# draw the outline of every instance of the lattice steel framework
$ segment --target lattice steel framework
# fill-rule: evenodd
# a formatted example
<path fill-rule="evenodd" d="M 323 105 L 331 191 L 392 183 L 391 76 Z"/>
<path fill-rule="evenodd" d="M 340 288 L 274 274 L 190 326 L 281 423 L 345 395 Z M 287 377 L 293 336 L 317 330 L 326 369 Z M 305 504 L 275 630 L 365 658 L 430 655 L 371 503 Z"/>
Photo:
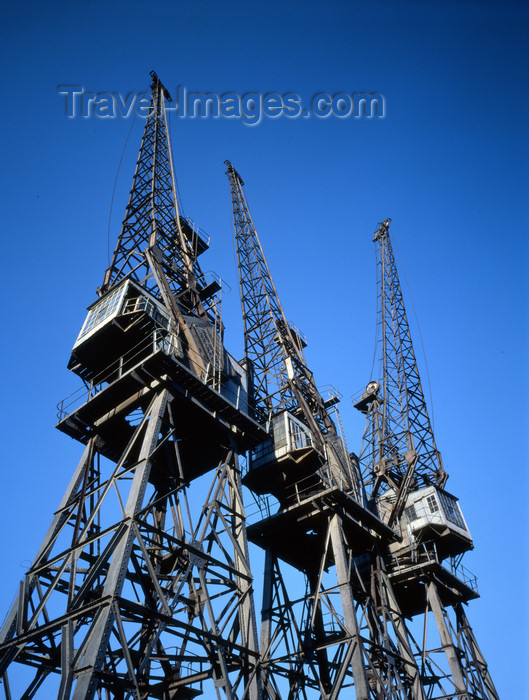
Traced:
<path fill-rule="evenodd" d="M 253 391 L 256 401 L 256 409 L 266 416 L 280 407 L 288 409 L 296 403 L 287 380 L 283 349 L 278 337 L 278 324 L 288 335 L 288 325 L 259 241 L 255 233 L 255 229 L 242 187 L 244 183 L 230 162 L 226 160 L 227 172 L 230 182 L 235 228 L 236 247 L 240 272 L 239 276 L 244 328 L 245 356 L 252 369 Z"/>
<path fill-rule="evenodd" d="M 396 535 L 365 507 L 363 488 L 304 359 L 298 338 L 287 323 L 242 189 L 244 183 L 232 164 L 226 162 L 232 197 L 244 323 L 247 361 L 252 366 L 257 414 L 264 425 L 277 426 L 286 410 L 306 424 L 312 437 L 310 445 L 296 443 L 285 453 L 281 432 L 274 426 L 270 447 L 252 452 L 243 482 L 258 495 L 262 504 L 261 519 L 248 526 L 248 538 L 266 551 L 260 648 L 263 686 L 266 698 L 335 698 L 353 695 L 362 700 L 381 698 L 427 698 L 419 680 L 419 669 L 408 632 L 378 550 Z"/>
<path fill-rule="evenodd" d="M 400 542 L 390 544 L 382 553 L 398 606 L 414 622 L 409 624 L 409 635 L 420 669 L 420 682 L 428 699 L 459 698 L 466 700 L 496 700 L 498 696 L 486 664 L 464 612 L 464 605 L 478 596 L 474 578 L 461 565 L 462 555 L 474 546 L 455 498 L 443 490 L 447 479 L 435 441 L 425 402 L 389 233 L 390 218 L 380 224 L 374 236 L 377 254 L 378 300 L 378 355 L 381 373 L 380 382 L 372 380 L 356 405 L 367 417 L 360 458 L 364 479 L 373 507 L 378 509 L 382 518 L 400 534 Z"/>
<path fill-rule="evenodd" d="M 102 288 L 103 292 L 127 276 L 131 276 L 155 295 L 159 294 L 158 286 L 143 251 L 147 247 L 156 245 L 173 268 L 170 282 L 174 295 L 189 287 L 188 280 L 197 264 L 191 240 L 185 236 L 178 210 L 171 150 L 169 142 L 165 106 L 165 100 L 171 98 L 157 76 L 153 73 L 151 101 L 122 228 L 110 265 L 105 274 Z"/>
<path fill-rule="evenodd" d="M 238 456 L 266 436 L 239 400 L 244 391 L 244 372 L 221 346 L 216 297 L 219 284 L 206 284 L 195 257 L 206 248 L 203 239 L 179 216 L 164 107 L 168 94 L 156 75 L 152 74 L 152 97 L 123 228 L 103 286 L 72 351 L 71 368 L 86 380 L 81 399 L 62 414 L 58 428 L 85 444 L 85 451 L 0 633 L 0 689 L 6 699 L 39 697 L 81 700 L 96 698 L 172 700 L 197 696 L 258 699 L 262 696 L 258 667 L 258 645 Z"/>
<path fill-rule="evenodd" d="M 283 410 L 295 413 L 303 420 L 311 431 L 317 447 L 321 454 L 327 453 L 327 458 L 336 479 L 341 482 L 346 479 L 350 489 L 354 490 L 357 498 L 361 499 L 360 483 L 349 455 L 330 415 L 327 405 L 316 386 L 313 375 L 306 363 L 303 351 L 305 341 L 299 331 L 287 321 L 276 290 L 257 234 L 243 190 L 243 180 L 230 162 L 226 161 L 232 199 L 235 237 L 238 260 L 240 289 L 243 315 L 245 344 L 245 357 L 251 378 L 252 402 L 258 419 L 263 423 Z"/>
<path fill-rule="evenodd" d="M 361 458 L 364 482 L 373 498 L 390 487 L 404 494 L 412 483 L 416 489 L 434 483 L 442 488 L 447 478 L 435 440 L 430 421 L 412 342 L 409 325 L 389 234 L 390 218 L 380 225 L 373 239 L 376 244 L 377 264 L 378 316 L 377 327 L 381 385 L 374 381 L 367 387 L 371 394 L 370 418 Z"/>

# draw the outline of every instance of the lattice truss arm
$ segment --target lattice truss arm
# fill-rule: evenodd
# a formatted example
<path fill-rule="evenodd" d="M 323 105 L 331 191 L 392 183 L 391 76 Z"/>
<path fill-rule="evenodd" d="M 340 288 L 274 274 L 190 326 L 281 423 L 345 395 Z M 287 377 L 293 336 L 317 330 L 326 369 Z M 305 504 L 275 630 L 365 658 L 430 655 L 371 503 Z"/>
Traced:
<path fill-rule="evenodd" d="M 189 241 L 184 239 L 179 220 L 170 145 L 168 139 L 165 102 L 166 91 L 157 76 L 153 75 L 151 100 L 124 221 L 111 264 L 105 275 L 104 288 L 108 287 L 129 275 L 143 284 L 151 275 L 143 253 L 145 247 L 156 244 L 174 264 L 176 276 L 182 285 L 186 284 L 192 263 Z"/>
<path fill-rule="evenodd" d="M 257 697 L 257 641 L 251 597 L 251 577 L 244 527 L 244 516 L 236 457 L 229 448 L 214 472 L 204 505 L 193 518 L 181 477 L 176 425 L 167 391 L 156 395 L 137 426 L 121 459 L 114 466 L 98 454 L 96 438 L 90 441 L 35 560 L 21 586 L 20 592 L 0 635 L 0 674 L 5 688 L 12 687 L 13 698 L 21 686 L 12 661 L 38 669 L 23 697 L 34 697 L 41 685 L 46 697 L 82 699 L 95 697 L 146 698 L 178 697 L 178 688 L 199 688 L 210 677 L 230 697 Z"/>
<path fill-rule="evenodd" d="M 406 478 L 418 488 L 434 483 L 442 487 L 447 477 L 442 465 L 440 454 L 436 446 L 423 392 L 389 233 L 389 219 L 381 224 L 374 237 L 377 257 L 378 298 L 377 343 L 381 380 L 381 390 L 369 406 L 361 456 L 364 481 L 371 486 L 374 495 L 391 487 L 398 489 Z"/>
<path fill-rule="evenodd" d="M 326 455 L 330 472 L 330 479 L 344 485 L 345 490 L 355 490 L 360 500 L 363 492 L 348 453 L 315 383 L 312 373 L 307 366 L 302 349 L 304 344 L 299 333 L 287 322 L 254 225 L 244 193 L 242 179 L 230 162 L 226 161 L 232 196 L 235 236 L 239 267 L 239 276 L 245 335 L 245 352 L 252 375 L 251 391 L 255 401 L 257 417 L 262 423 L 285 409 L 297 415 L 311 431 L 315 444 L 321 455 Z"/>
<path fill-rule="evenodd" d="M 230 163 L 226 162 L 232 197 L 236 248 L 238 258 L 240 290 L 243 316 L 245 344 L 245 355 L 251 366 L 254 385 L 253 390 L 257 403 L 269 412 L 278 406 L 289 408 L 295 400 L 288 386 L 284 354 L 279 338 L 278 323 L 287 324 L 263 251 L 254 226 L 242 186 L 242 179 Z"/>
<path fill-rule="evenodd" d="M 232 165 L 226 160 L 232 196 L 235 236 L 239 267 L 239 277 L 245 334 L 246 355 L 253 368 L 254 376 L 254 389 L 258 403 L 275 412 L 284 408 L 291 408 L 300 403 L 306 403 L 311 413 L 318 421 L 323 432 L 331 429 L 332 422 L 329 418 L 304 357 L 301 338 L 288 322 L 283 310 L 254 225 L 244 193 L 242 179 Z"/>
<path fill-rule="evenodd" d="M 127 277 L 135 280 L 156 297 L 162 299 L 159 281 L 153 273 L 152 265 L 145 253 L 146 249 L 155 249 L 171 294 L 183 311 L 209 317 L 212 322 L 219 324 L 217 317 L 220 313 L 217 296 L 205 297 L 203 292 L 208 285 L 197 259 L 201 251 L 198 243 L 200 237 L 189 221 L 179 213 L 171 148 L 169 140 L 165 101 L 172 99 L 155 73 L 151 73 L 152 78 L 150 107 L 146 121 L 124 221 L 110 265 L 105 274 L 103 285 L 99 290 L 101 294 Z"/>

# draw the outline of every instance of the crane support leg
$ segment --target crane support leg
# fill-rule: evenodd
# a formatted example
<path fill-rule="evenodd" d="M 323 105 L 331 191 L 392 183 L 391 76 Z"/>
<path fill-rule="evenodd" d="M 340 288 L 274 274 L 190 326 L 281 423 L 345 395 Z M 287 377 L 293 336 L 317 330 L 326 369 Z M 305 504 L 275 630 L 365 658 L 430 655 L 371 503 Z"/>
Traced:
<path fill-rule="evenodd" d="M 434 582 L 432 581 L 427 586 L 427 599 L 430 607 L 434 615 L 440 636 L 443 648 L 445 652 L 453 681 L 456 690 L 460 695 L 461 700 L 470 700 L 466 690 L 466 686 L 457 650 L 453 641 L 447 621 L 445 618 L 446 613 L 442 605 Z"/>
<path fill-rule="evenodd" d="M 350 637 L 350 642 L 352 650 L 351 664 L 357 700 L 369 700 L 369 689 L 363 656 L 362 644 L 355 612 L 353 593 L 351 588 L 348 562 L 341 524 L 338 516 L 334 515 L 331 520 L 330 527 L 332 547 L 336 566 L 337 581 L 339 587 L 346 629 Z"/>
<path fill-rule="evenodd" d="M 157 445 L 161 423 L 168 397 L 166 390 L 155 397 L 151 405 L 150 416 L 140 453 L 138 466 L 135 471 L 125 510 L 125 517 L 128 523 L 111 561 L 102 597 L 109 596 L 109 602 L 100 608 L 89 633 L 86 638 L 82 652 L 78 654 L 77 667 L 85 669 L 79 673 L 72 700 L 92 700 L 97 687 L 95 674 L 104 661 L 106 647 L 114 619 L 114 609 L 112 602 L 120 594 L 135 533 L 134 517 L 141 507 L 150 471 L 150 458 Z"/>

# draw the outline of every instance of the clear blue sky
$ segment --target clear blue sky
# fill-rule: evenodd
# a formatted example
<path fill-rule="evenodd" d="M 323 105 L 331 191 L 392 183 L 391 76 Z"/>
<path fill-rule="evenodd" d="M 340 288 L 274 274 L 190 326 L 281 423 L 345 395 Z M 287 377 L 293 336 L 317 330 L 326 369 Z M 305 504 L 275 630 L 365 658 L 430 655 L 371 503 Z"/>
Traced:
<path fill-rule="evenodd" d="M 286 313 L 309 336 L 308 358 L 319 384 L 333 383 L 344 395 L 341 409 L 351 450 L 358 448 L 363 426 L 348 397 L 368 383 L 371 365 L 375 320 L 375 267 L 372 234 L 378 222 L 389 216 L 417 311 L 431 377 L 436 436 L 449 476 L 448 489 L 458 495 L 477 547 L 465 564 L 478 575 L 482 598 L 470 605 L 469 616 L 502 698 L 527 698 L 527 360 L 528 18 L 523 2 L 348 2 L 177 2 L 172 1 L 11 2 L 5 4 L 1 42 L 3 163 L 1 191 L 3 196 L 2 415 L 3 440 L 0 527 L 3 565 L 0 586 L 2 616 L 34 554 L 82 451 L 80 446 L 54 429 L 56 402 L 79 386 L 66 369 L 70 349 L 107 264 L 107 232 L 112 189 L 131 119 L 67 119 L 59 85 L 77 84 L 89 91 L 126 93 L 148 88 L 148 71 L 154 68 L 171 92 L 180 84 L 193 91 L 298 93 L 307 103 L 316 92 L 379 92 L 387 102 L 385 119 L 267 119 L 253 128 L 229 119 L 171 119 L 176 168 L 185 211 L 212 235 L 212 247 L 203 262 L 232 285 L 225 307 L 228 349 L 240 356 L 242 343 L 232 242 L 230 202 L 223 161 L 230 158 L 247 182 L 246 192 Z M 113 248 L 123 213 L 143 125 L 135 120 L 116 189 L 110 239 Z"/>

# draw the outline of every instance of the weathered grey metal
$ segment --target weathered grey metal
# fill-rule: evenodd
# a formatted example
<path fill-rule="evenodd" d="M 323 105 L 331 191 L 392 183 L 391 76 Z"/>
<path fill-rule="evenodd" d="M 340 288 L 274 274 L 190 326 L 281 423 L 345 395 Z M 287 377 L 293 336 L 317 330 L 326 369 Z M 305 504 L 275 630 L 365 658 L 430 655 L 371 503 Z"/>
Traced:
<path fill-rule="evenodd" d="M 344 625 L 348 638 L 348 644 L 351 650 L 351 665 L 355 691 L 357 700 L 369 700 L 369 686 L 367 676 L 367 671 L 364 661 L 358 623 L 356 619 L 354 600 L 348 561 L 343 537 L 342 528 L 337 515 L 333 515 L 329 526 L 336 571 L 337 581 L 344 617 Z"/>
<path fill-rule="evenodd" d="M 84 379 L 87 387 L 82 400 L 61 411 L 59 428 L 86 445 L 84 454 L 0 633 L 0 675 L 6 697 L 34 697 L 85 700 L 93 698 L 153 699 L 192 698 L 203 693 L 238 700 L 262 699 L 256 623 L 238 456 L 266 437 L 266 432 L 250 417 L 244 369 L 223 349 L 219 284 L 205 281 L 196 258 L 208 246 L 178 213 L 164 102 L 168 93 L 153 73 L 152 97 L 124 225 L 98 301 L 93 304 L 73 350 L 70 368 Z"/>
<path fill-rule="evenodd" d="M 103 669 L 111 632 L 120 615 L 119 608 L 116 608 L 117 597 L 122 594 L 127 569 L 135 538 L 142 545 L 142 538 L 137 528 L 136 522 L 144 505 L 145 495 L 153 456 L 158 446 L 159 436 L 168 398 L 167 392 L 163 391 L 155 396 L 144 418 L 145 424 L 145 434 L 142 440 L 138 462 L 133 473 L 133 479 L 123 514 L 123 520 L 112 548 L 112 554 L 104 581 L 101 604 L 89 631 L 85 636 L 73 663 L 69 663 L 69 675 L 76 680 L 75 689 L 72 695 L 72 700 L 82 700 L 86 698 L 93 698 L 99 684 L 96 674 Z M 154 576 L 153 583 L 164 613 L 170 615 L 170 609 Z M 137 691 L 137 681 L 129 666 L 131 658 L 127 664 L 128 675 Z M 152 577 L 152 566 L 147 555 L 144 562 Z"/>
<path fill-rule="evenodd" d="M 327 478 L 342 485 L 344 489 L 353 492 L 358 501 L 362 502 L 363 491 L 348 452 L 344 447 L 324 400 L 316 386 L 313 375 L 306 363 L 300 335 L 286 319 L 256 231 L 244 193 L 242 178 L 229 161 L 225 161 L 231 190 L 234 220 L 234 229 L 239 271 L 239 281 L 243 313 L 245 344 L 245 359 L 250 372 L 254 408 L 261 423 L 265 423 L 282 411 L 297 412 L 310 431 L 317 451 L 322 455 L 322 461 L 327 467 Z"/>
<path fill-rule="evenodd" d="M 374 414 L 371 418 L 371 428 L 377 432 L 375 440 L 366 440 L 366 448 L 361 456 L 364 480 L 373 498 L 390 487 L 399 493 L 397 512 L 403 508 L 402 496 L 412 480 L 420 487 L 434 483 L 443 487 L 447 477 L 435 441 L 428 413 L 418 369 L 405 307 L 389 234 L 390 218 L 379 225 L 373 239 L 376 243 L 378 287 L 378 317 L 377 326 L 381 384 L 380 391 L 373 391 L 369 410 Z M 367 451 L 375 445 L 378 451 Z"/>
<path fill-rule="evenodd" d="M 477 591 L 462 571 L 461 556 L 474 545 L 456 498 L 444 489 L 447 478 L 435 440 L 426 405 L 391 243 L 388 219 L 379 225 L 374 237 L 377 253 L 378 289 L 378 355 L 380 374 L 378 381 L 372 380 L 355 405 L 367 417 L 360 458 L 366 488 L 373 507 L 384 521 L 399 533 L 400 539 L 381 548 L 391 587 L 382 589 L 394 595 L 395 604 L 408 617 L 423 625 L 424 634 L 417 642 L 408 630 L 407 638 L 412 640 L 414 656 L 420 661 L 420 683 L 431 699 L 453 697 L 477 700 L 497 700 L 498 696 L 485 663 L 463 611 L 463 605 L 477 596 Z"/>
<path fill-rule="evenodd" d="M 426 587 L 427 600 L 430 607 L 433 612 L 443 648 L 447 658 L 450 670 L 450 674 L 453 681 L 455 691 L 459 697 L 469 700 L 460 660 L 451 636 L 448 624 L 445 618 L 446 613 L 442 605 L 435 586 L 433 582 L 429 582 Z"/>
<path fill-rule="evenodd" d="M 245 335 L 246 362 L 251 372 L 255 415 L 271 433 L 268 442 L 251 453 L 244 483 L 265 500 L 273 495 L 279 503 L 248 528 L 248 538 L 266 551 L 261 626 L 261 674 L 265 698 L 337 698 L 353 694 L 360 700 L 379 698 L 425 700 L 418 669 L 404 622 L 377 549 L 395 538 L 395 533 L 368 510 L 360 478 L 330 415 L 329 407 L 320 394 L 305 359 L 300 335 L 286 320 L 244 195 L 242 179 L 230 162 L 226 162 L 231 189 Z M 358 557 L 365 557 L 363 567 L 357 566 Z"/>

